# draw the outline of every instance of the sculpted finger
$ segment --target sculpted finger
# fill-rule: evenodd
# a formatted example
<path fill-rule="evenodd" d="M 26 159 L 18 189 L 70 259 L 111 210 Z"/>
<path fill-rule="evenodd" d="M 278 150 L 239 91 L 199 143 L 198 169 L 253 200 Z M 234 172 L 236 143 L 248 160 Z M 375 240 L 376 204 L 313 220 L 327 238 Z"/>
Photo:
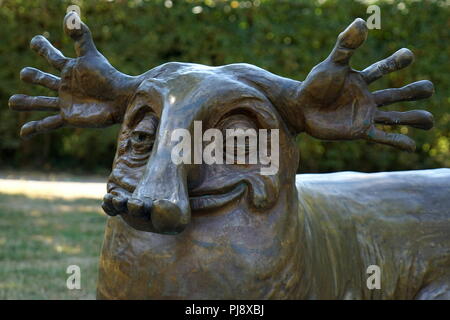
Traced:
<path fill-rule="evenodd" d="M 65 125 L 61 115 L 55 115 L 53 116 L 47 117 L 41 120 L 37 121 L 33 121 L 29 122 L 22 126 L 20 133 L 20 136 L 25 139 L 28 139 L 37 134 L 46 132 L 60 128 Z"/>
<path fill-rule="evenodd" d="M 16 111 L 53 111 L 58 112 L 60 108 L 59 107 L 59 99 L 55 97 L 37 96 L 29 96 L 21 94 L 16 94 L 11 96 L 8 104 L 10 109 Z"/>
<path fill-rule="evenodd" d="M 112 203 L 113 195 L 109 193 L 108 193 L 103 197 L 102 207 L 105 213 L 110 216 L 116 216 L 118 213 L 115 209 Z"/>
<path fill-rule="evenodd" d="M 127 210 L 127 201 L 128 199 L 118 196 L 117 196 L 113 198 L 112 201 L 113 206 L 117 212 L 126 212 Z"/>
<path fill-rule="evenodd" d="M 355 50 L 363 44 L 367 37 L 368 29 L 364 20 L 360 18 L 356 18 L 354 22 L 347 27 L 338 37 L 337 42 L 332 52 L 329 57 L 334 63 L 342 65 L 348 65 L 349 61 Z"/>
<path fill-rule="evenodd" d="M 361 74 L 367 83 L 369 84 L 387 74 L 401 69 L 406 67 L 412 63 L 414 59 L 414 55 L 410 50 L 406 48 L 402 48 L 389 57 L 373 64 L 362 71 L 361 70 Z"/>
<path fill-rule="evenodd" d="M 401 134 L 393 133 L 388 133 L 383 131 L 379 129 L 374 126 L 372 126 L 367 133 L 366 140 L 378 143 L 389 145 L 402 150 L 410 152 L 414 151 L 416 146 L 414 140 L 405 135 Z"/>
<path fill-rule="evenodd" d="M 21 70 L 20 76 L 21 80 L 28 83 L 36 84 L 41 85 L 55 91 L 59 90 L 61 80 L 60 78 L 51 74 L 43 72 L 37 69 L 29 67 L 27 67 Z"/>
<path fill-rule="evenodd" d="M 410 84 L 401 88 L 394 88 L 376 91 L 372 93 L 375 101 L 378 106 L 383 106 L 402 101 L 413 101 L 428 98 L 434 93 L 434 86 L 431 81 L 426 80 L 422 80 Z"/>
<path fill-rule="evenodd" d="M 33 37 L 30 43 L 30 47 L 49 62 L 49 64 L 56 68 L 58 70 L 62 70 L 65 65 L 70 59 L 67 58 L 57 49 L 44 37 L 41 35 Z"/>
<path fill-rule="evenodd" d="M 88 54 L 97 54 L 98 52 L 93 41 L 91 33 L 87 25 L 83 23 L 78 15 L 75 11 L 70 11 L 72 12 L 67 13 L 65 17 L 63 23 L 64 32 L 74 40 L 75 50 L 78 57 Z"/>
<path fill-rule="evenodd" d="M 427 130 L 431 129 L 433 127 L 434 123 L 433 115 L 427 111 L 421 110 L 413 110 L 405 112 L 389 111 L 385 111 L 377 110 L 374 119 L 376 123 L 388 125 L 406 125 L 420 129 Z"/>
<path fill-rule="evenodd" d="M 149 214 L 151 205 L 139 199 L 133 198 L 132 198 L 128 200 L 127 205 L 127 209 L 129 214 L 134 217 L 144 217 L 149 218 Z"/>

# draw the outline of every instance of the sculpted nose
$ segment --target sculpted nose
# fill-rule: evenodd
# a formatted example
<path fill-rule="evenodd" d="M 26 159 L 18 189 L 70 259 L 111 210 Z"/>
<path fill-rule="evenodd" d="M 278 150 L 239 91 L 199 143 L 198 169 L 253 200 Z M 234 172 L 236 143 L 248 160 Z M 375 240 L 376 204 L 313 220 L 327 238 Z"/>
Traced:
<path fill-rule="evenodd" d="M 132 218 L 150 220 L 152 227 L 155 232 L 166 234 L 178 234 L 185 228 L 185 224 L 183 222 L 183 214 L 180 208 L 174 203 L 168 200 L 159 200 L 151 201 L 149 200 L 145 201 L 135 198 L 130 198 L 127 204 L 128 213 Z"/>
<path fill-rule="evenodd" d="M 176 234 L 182 231 L 186 227 L 182 222 L 182 212 L 179 206 L 168 200 L 157 200 L 153 202 L 151 214 L 151 220 L 154 227 L 159 232 L 166 234 Z"/>
<path fill-rule="evenodd" d="M 164 234 L 177 234 L 183 231 L 190 222 L 191 213 L 187 188 L 187 167 L 183 164 L 176 164 L 171 161 L 170 153 L 166 150 L 170 151 L 171 146 L 166 144 L 159 144 L 147 164 L 143 175 L 127 204 L 129 220 L 131 221 L 136 229 L 141 230 Z"/>
<path fill-rule="evenodd" d="M 135 198 L 130 198 L 132 199 L 129 199 L 127 204 L 128 214 L 133 217 L 136 218 L 142 218 L 146 216 L 146 213 L 148 213 L 151 206 L 151 202 L 149 201 L 146 203 L 143 201 L 139 199 Z"/>

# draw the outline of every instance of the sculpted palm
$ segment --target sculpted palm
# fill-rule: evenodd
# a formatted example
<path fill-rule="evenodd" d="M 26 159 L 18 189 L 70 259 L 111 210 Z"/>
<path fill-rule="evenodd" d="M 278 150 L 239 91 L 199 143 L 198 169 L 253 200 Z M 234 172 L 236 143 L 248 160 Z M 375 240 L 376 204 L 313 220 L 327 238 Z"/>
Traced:
<path fill-rule="evenodd" d="M 361 19 L 356 19 L 350 26 L 339 35 L 336 45 L 329 56 L 312 70 L 303 83 L 299 91 L 298 97 L 304 116 L 304 130 L 310 135 L 320 139 L 335 140 L 341 140 L 364 139 L 393 146 L 408 151 L 413 151 L 415 147 L 414 141 L 405 135 L 391 133 L 387 133 L 375 127 L 376 123 L 391 125 L 401 124 L 423 129 L 430 129 L 433 125 L 433 117 L 429 112 L 421 110 L 415 110 L 407 112 L 380 111 L 378 108 L 395 102 L 427 98 L 433 94 L 433 86 L 431 82 L 426 80 L 413 83 L 402 88 L 388 89 L 375 92 L 370 92 L 368 88 L 369 84 L 386 74 L 407 67 L 413 60 L 413 53 L 407 49 L 401 49 L 388 58 L 378 62 L 362 71 L 353 70 L 349 65 L 350 59 L 355 51 L 365 40 L 367 36 L 367 28 L 365 22 Z"/>
<path fill-rule="evenodd" d="M 107 60 L 96 48 L 93 42 L 91 33 L 88 27 L 80 21 L 80 29 L 68 29 L 68 19 L 73 19 L 73 15 L 77 17 L 75 12 L 70 12 L 64 19 L 64 30 L 74 41 L 77 58 L 67 58 L 59 50 L 55 48 L 42 36 L 36 36 L 31 40 L 30 47 L 49 62 L 52 66 L 61 72 L 61 78 L 30 67 L 24 68 L 21 72 L 21 79 L 30 83 L 42 85 L 59 93 L 57 97 L 32 97 L 19 94 L 11 97 L 9 103 L 10 108 L 19 111 L 54 111 L 60 113 L 37 121 L 28 122 L 22 127 L 21 136 L 25 138 L 65 126 L 84 127 L 104 127 L 121 121 L 128 101 L 138 83 L 137 79 L 121 73 L 111 66 Z"/>

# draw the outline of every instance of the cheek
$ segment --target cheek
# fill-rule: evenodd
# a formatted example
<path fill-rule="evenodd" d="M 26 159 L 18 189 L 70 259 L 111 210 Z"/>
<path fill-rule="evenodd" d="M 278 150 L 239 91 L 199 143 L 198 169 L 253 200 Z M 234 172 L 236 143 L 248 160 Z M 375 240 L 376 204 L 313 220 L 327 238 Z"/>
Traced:
<path fill-rule="evenodd" d="M 246 197 L 248 206 L 258 211 L 262 210 L 266 210 L 270 208 L 277 202 L 280 190 L 280 173 L 272 175 L 260 175 L 260 166 L 253 165 L 245 167 L 241 165 L 218 165 L 214 164 L 210 165 L 203 164 L 195 167 L 188 177 L 188 185 L 191 189 L 224 190 L 241 183 L 245 184 L 247 188 Z"/>
<path fill-rule="evenodd" d="M 150 152 L 142 152 L 134 150 L 131 145 L 131 141 L 123 139 L 119 144 L 119 148 L 113 165 L 113 169 L 108 181 L 112 187 L 118 187 L 124 189 L 129 192 L 132 193 L 136 187 L 144 173 Z"/>
<path fill-rule="evenodd" d="M 124 162 L 119 161 L 113 168 L 112 174 L 110 176 L 108 182 L 114 186 L 114 187 L 118 187 L 124 189 L 129 192 L 132 193 L 136 187 L 140 180 L 140 179 L 144 173 L 145 168 L 145 164 L 139 167 L 131 167 L 127 166 Z M 108 190 L 109 193 L 112 190 Z"/>

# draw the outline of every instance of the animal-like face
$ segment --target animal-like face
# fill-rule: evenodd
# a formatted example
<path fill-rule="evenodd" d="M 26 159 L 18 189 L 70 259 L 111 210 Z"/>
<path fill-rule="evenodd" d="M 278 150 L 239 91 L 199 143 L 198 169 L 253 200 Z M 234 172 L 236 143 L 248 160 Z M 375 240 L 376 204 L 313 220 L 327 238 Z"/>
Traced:
<path fill-rule="evenodd" d="M 192 216 L 225 214 L 238 209 L 249 215 L 269 211 L 277 204 L 281 189 L 291 190 L 285 184 L 293 186 L 298 160 L 298 153 L 292 136 L 274 105 L 261 86 L 253 81 L 251 76 L 258 69 L 251 69 L 246 65 L 231 65 L 223 67 L 209 67 L 191 64 L 170 63 L 153 70 L 151 76 L 140 85 L 127 109 L 118 140 L 117 151 L 108 185 L 108 192 L 123 219 L 135 229 L 166 234 L 180 233 L 190 222 Z M 174 149 L 180 146 L 180 139 L 173 138 L 178 129 L 193 137 L 187 144 L 192 151 L 188 161 L 174 161 Z M 236 138 L 228 135 L 229 129 L 248 137 L 237 144 L 235 149 L 240 148 L 245 159 L 244 164 L 235 157 L 238 151 L 227 149 L 227 143 Z M 270 163 L 260 161 L 259 156 L 256 163 L 249 163 L 252 152 L 261 153 L 265 147 L 265 154 L 272 157 Z M 219 148 L 212 152 L 215 161 L 211 162 L 202 157 L 207 151 L 208 145 Z M 248 136 L 249 132 L 257 133 L 254 141 Z M 272 169 L 269 173 L 265 172 L 268 167 Z"/>

